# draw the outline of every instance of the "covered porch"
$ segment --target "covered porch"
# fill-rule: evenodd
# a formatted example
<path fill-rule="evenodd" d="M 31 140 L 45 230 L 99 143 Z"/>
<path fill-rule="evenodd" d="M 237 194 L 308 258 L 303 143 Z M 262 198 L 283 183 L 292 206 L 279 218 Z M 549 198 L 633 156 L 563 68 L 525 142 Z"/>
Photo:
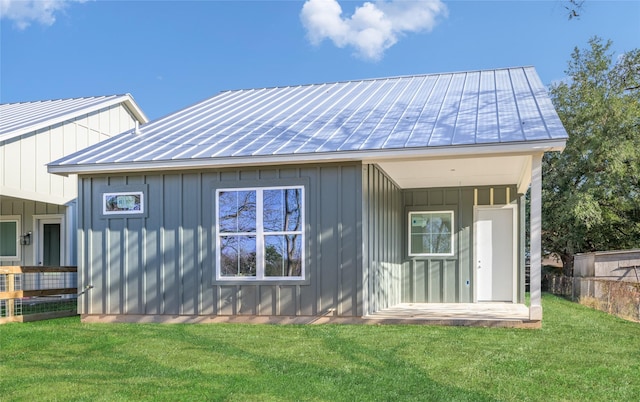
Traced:
<path fill-rule="evenodd" d="M 540 282 L 541 274 L 541 188 L 542 174 L 541 163 L 543 152 L 557 150 L 553 146 L 534 144 L 519 144 L 518 147 L 503 149 L 499 146 L 476 146 L 471 154 L 465 149 L 443 150 L 427 157 L 380 158 L 366 161 L 377 165 L 405 193 L 413 189 L 468 188 L 489 187 L 490 193 L 488 200 L 479 200 L 478 190 L 474 190 L 473 199 L 457 200 L 459 210 L 453 214 L 460 235 L 452 241 L 458 249 L 450 259 L 463 267 L 451 275 L 456 283 L 449 293 L 456 293 L 456 303 L 430 296 L 422 300 L 402 300 L 402 304 L 393 302 L 369 310 L 365 317 L 369 320 L 403 322 L 420 321 L 427 324 L 496 326 L 520 326 L 539 325 L 542 315 Z M 480 275 L 491 263 L 484 264 L 486 253 L 480 254 L 487 247 L 487 241 L 478 237 L 480 233 L 476 208 L 484 209 L 511 207 L 514 212 L 510 225 L 514 228 L 512 239 L 497 238 L 492 239 L 495 254 L 499 248 L 513 248 L 513 253 L 507 256 L 510 276 L 508 283 L 488 283 L 488 287 L 499 288 L 505 287 L 506 297 L 486 297 L 486 274 Z M 524 226 L 525 220 L 524 195 L 531 187 L 530 224 L 530 249 L 525 250 Z M 524 275 L 525 254 L 530 258 L 530 306 L 524 305 Z M 508 185 L 506 196 L 494 194 L 493 186 Z M 456 209 L 455 201 L 443 201 L 441 209 Z M 427 269 L 438 268 L 439 261 L 428 261 L 424 265 Z M 464 269 L 470 265 L 470 275 L 467 280 Z M 470 295 L 459 297 L 465 290 L 470 288 Z M 459 212 L 466 214 L 464 223 L 460 219 Z M 438 279 L 442 285 L 446 280 L 442 275 Z M 411 210 L 406 203 L 404 214 Z M 444 262 L 442 272 L 449 270 Z M 469 221 L 470 210 L 473 214 L 473 221 Z M 494 271 L 499 279 L 501 271 Z M 516 195 L 520 201 L 512 201 Z M 466 285 L 460 285 L 466 278 Z"/>

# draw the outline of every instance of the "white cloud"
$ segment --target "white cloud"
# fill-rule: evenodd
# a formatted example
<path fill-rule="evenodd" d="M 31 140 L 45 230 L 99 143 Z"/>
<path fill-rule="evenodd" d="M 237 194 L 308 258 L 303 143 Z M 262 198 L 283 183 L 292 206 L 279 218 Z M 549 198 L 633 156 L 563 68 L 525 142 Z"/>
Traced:
<path fill-rule="evenodd" d="M 56 14 L 62 11 L 72 2 L 84 2 L 88 0 L 0 0 L 0 19 L 5 19 L 12 20 L 18 29 L 26 29 L 31 23 L 36 22 L 46 26 L 51 26 L 56 20 Z"/>
<path fill-rule="evenodd" d="M 352 16 L 343 18 L 341 5 L 335 0 L 307 0 L 303 6 L 300 17 L 307 31 L 308 37 L 312 44 L 318 45 L 325 39 L 329 39 L 338 47 L 353 47 L 357 55 L 365 59 L 378 60 L 382 58 L 384 51 L 394 45 L 403 34 L 415 32 L 430 31 L 435 27 L 439 17 L 445 17 L 449 14 L 446 5 L 439 0 L 405 1 L 398 0 L 367 2 L 356 8 Z"/>

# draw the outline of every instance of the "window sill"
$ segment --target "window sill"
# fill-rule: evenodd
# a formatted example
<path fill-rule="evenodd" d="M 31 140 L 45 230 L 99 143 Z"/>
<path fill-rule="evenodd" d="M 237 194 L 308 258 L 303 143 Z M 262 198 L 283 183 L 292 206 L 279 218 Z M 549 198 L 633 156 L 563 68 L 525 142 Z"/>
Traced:
<path fill-rule="evenodd" d="M 249 286 L 253 285 L 258 286 L 280 286 L 303 285 L 308 285 L 311 281 L 308 279 L 299 278 L 301 279 L 293 279 L 289 280 L 285 279 L 259 279 L 214 279 L 213 282 L 213 286 Z"/>

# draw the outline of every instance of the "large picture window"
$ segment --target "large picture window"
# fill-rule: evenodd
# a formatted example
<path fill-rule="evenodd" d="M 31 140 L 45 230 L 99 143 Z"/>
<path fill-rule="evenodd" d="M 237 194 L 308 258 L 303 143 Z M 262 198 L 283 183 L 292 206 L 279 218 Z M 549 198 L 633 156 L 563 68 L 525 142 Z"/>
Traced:
<path fill-rule="evenodd" d="M 304 225 L 303 186 L 272 187 L 241 189 L 217 189 L 216 194 L 216 214 L 217 218 L 216 233 L 217 266 L 216 271 L 216 280 L 287 280 L 304 278 Z"/>
<path fill-rule="evenodd" d="M 11 261 L 16 261 L 20 260 L 20 248 L 18 244 L 18 239 L 20 231 L 20 220 L 19 216 L 4 216 L 0 218 L 0 260 Z"/>
<path fill-rule="evenodd" d="M 409 256 L 451 256 L 454 254 L 453 211 L 438 211 L 434 212 L 420 211 L 420 212 L 409 212 Z"/>

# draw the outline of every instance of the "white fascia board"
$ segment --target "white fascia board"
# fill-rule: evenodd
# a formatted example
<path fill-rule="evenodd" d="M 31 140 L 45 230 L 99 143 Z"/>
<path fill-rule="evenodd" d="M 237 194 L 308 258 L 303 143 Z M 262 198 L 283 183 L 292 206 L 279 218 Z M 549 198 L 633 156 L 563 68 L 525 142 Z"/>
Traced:
<path fill-rule="evenodd" d="M 147 117 L 137 104 L 133 98 L 130 94 L 125 94 L 126 100 L 124 100 L 124 103 L 138 121 L 142 124 L 148 123 L 149 119 Z"/>
<path fill-rule="evenodd" d="M 564 149 L 566 139 L 557 140 L 533 141 L 504 144 L 473 145 L 402 149 L 335 152 L 257 156 L 171 160 L 92 164 L 58 165 L 48 164 L 47 169 L 49 173 L 65 175 L 76 174 L 105 173 L 195 169 L 200 168 L 222 168 L 287 164 L 359 161 L 366 163 L 376 163 L 387 160 L 403 160 L 432 158 L 488 156 L 497 155 L 529 155 Z"/>
<path fill-rule="evenodd" d="M 124 94 L 89 107 L 84 108 L 34 124 L 7 133 L 3 136 L 0 136 L 0 141 L 4 141 L 46 128 L 81 116 L 95 112 L 108 107 L 122 103 L 133 115 L 142 124 L 147 123 L 149 120 L 135 102 L 130 94 Z"/>

